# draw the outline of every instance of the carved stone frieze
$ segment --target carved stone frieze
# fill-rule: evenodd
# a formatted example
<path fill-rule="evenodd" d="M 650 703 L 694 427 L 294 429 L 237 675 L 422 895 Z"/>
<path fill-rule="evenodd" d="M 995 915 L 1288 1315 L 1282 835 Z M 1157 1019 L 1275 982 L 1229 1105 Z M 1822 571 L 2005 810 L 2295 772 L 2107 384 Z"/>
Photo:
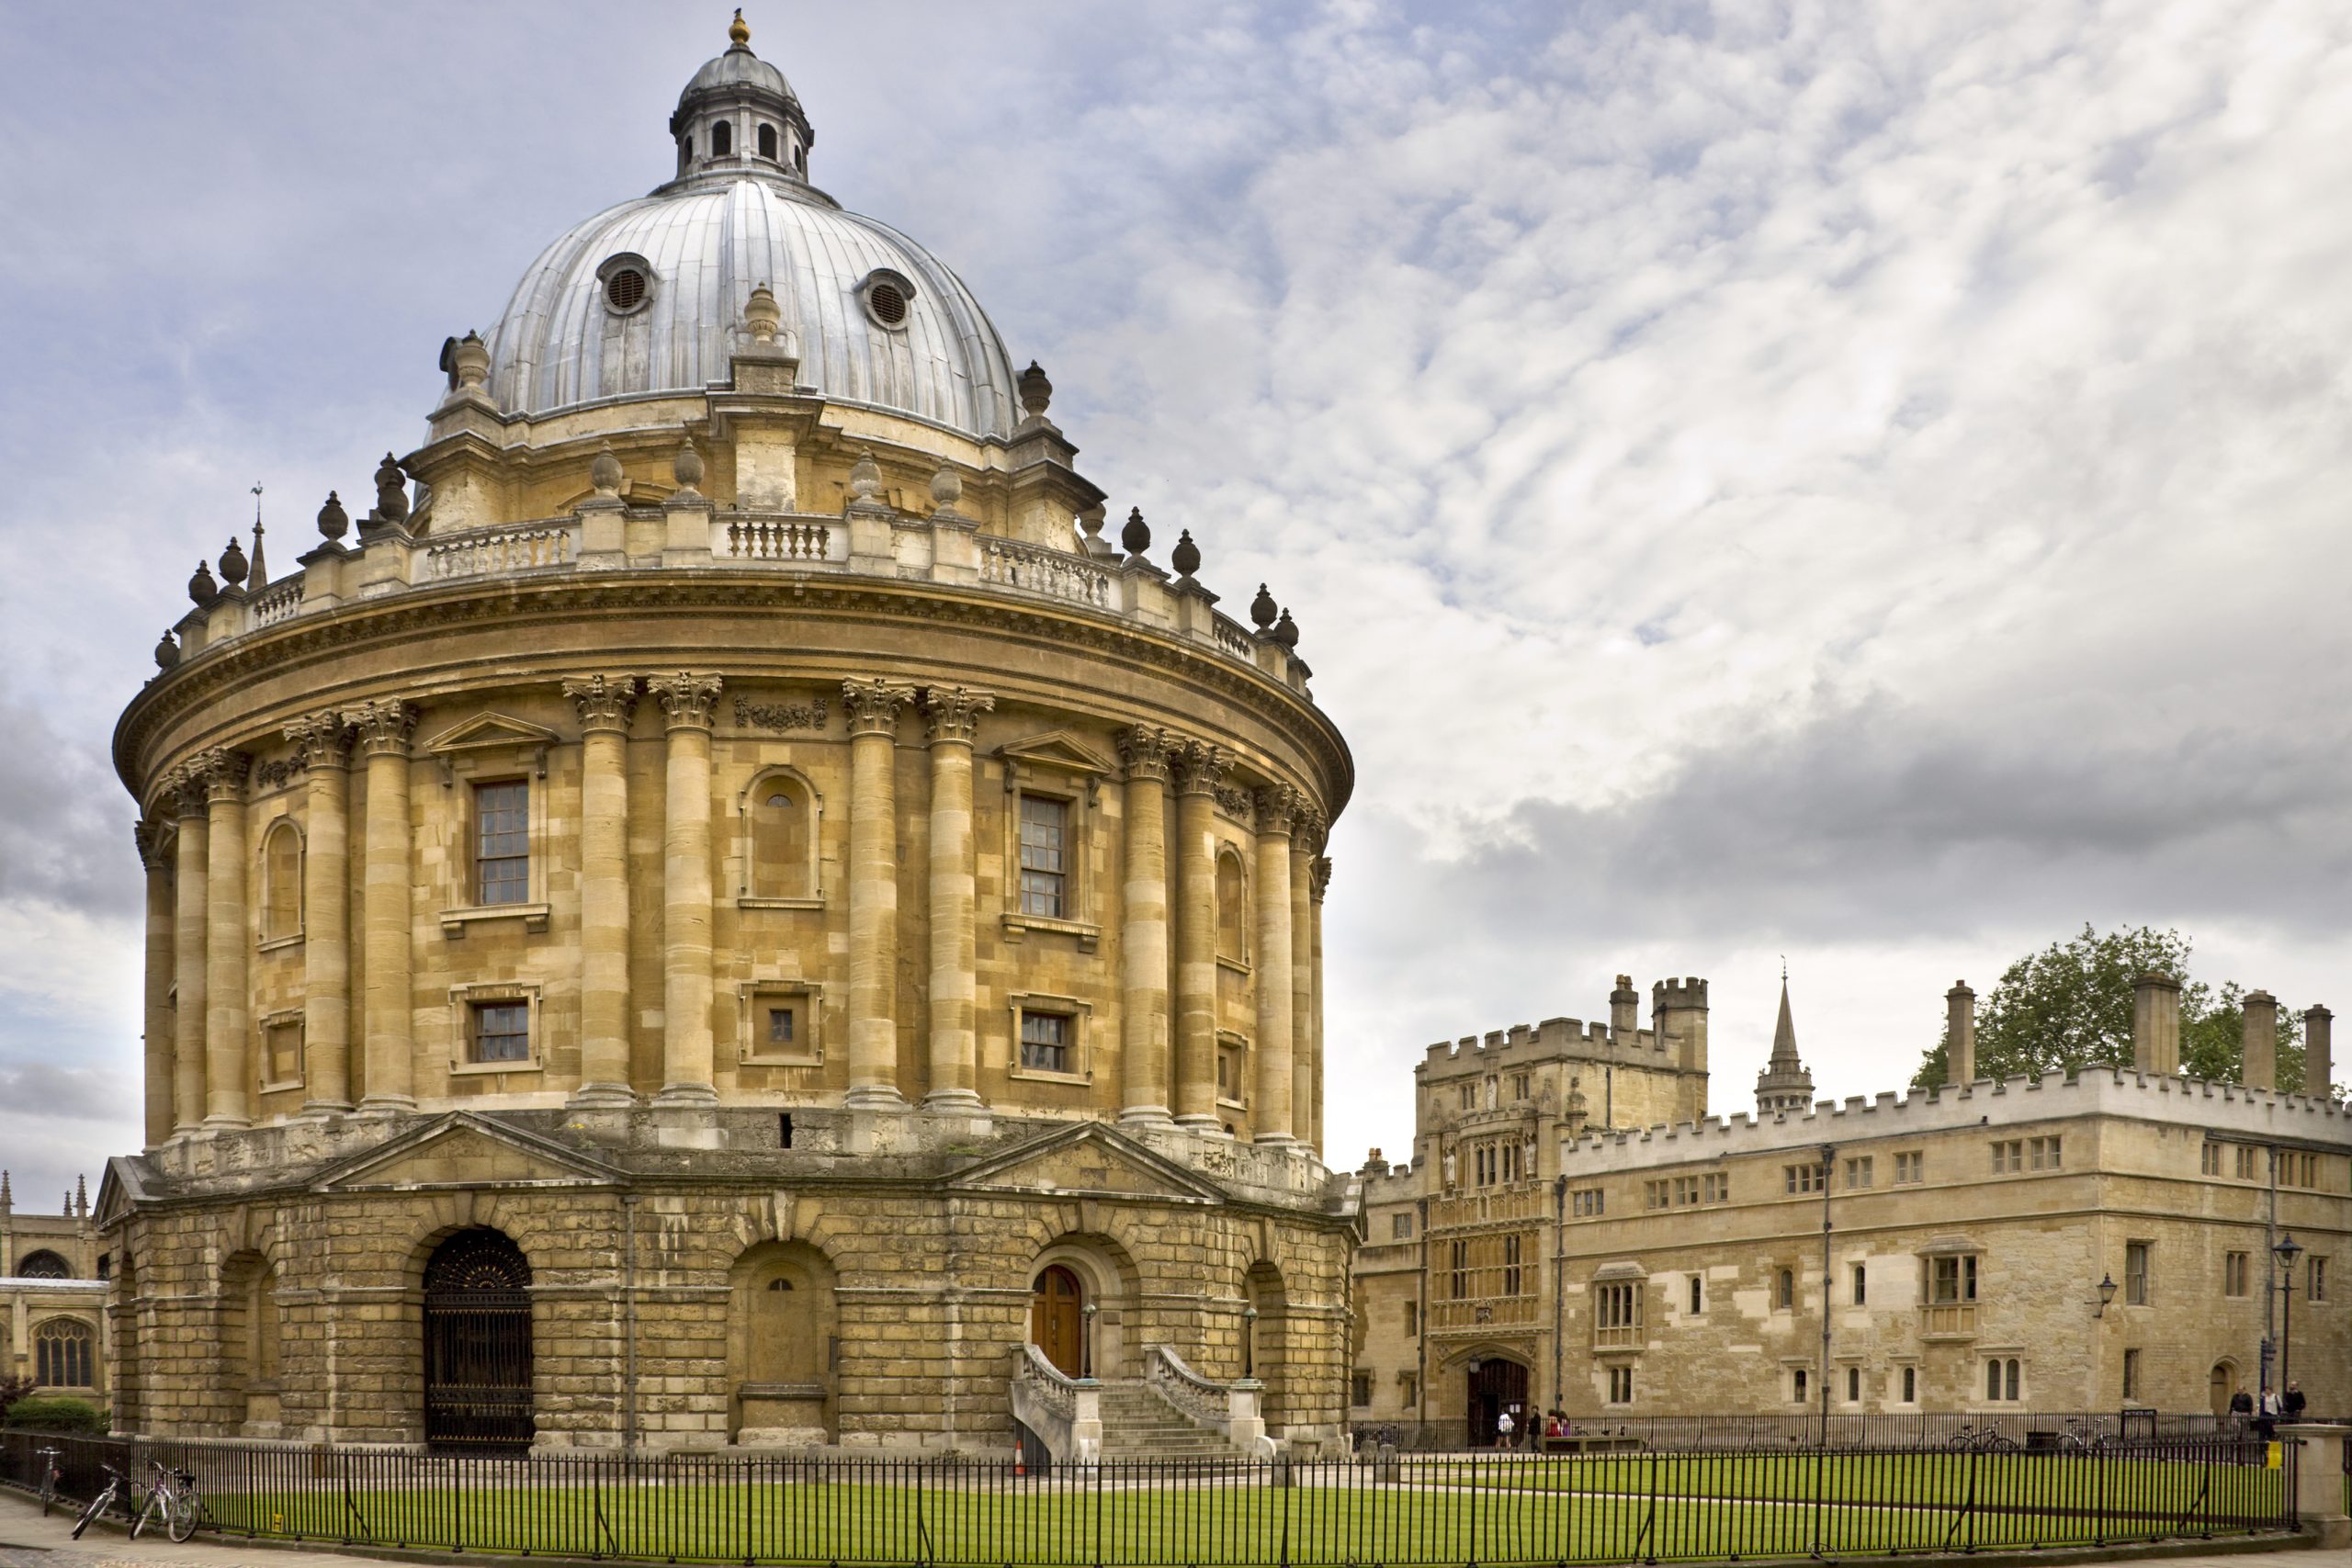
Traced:
<path fill-rule="evenodd" d="M 843 681 L 843 702 L 851 736 L 877 735 L 895 737 L 899 715 L 901 709 L 915 698 L 912 685 L 879 678 Z"/>
<path fill-rule="evenodd" d="M 683 671 L 674 674 L 647 678 L 646 688 L 660 702 L 667 716 L 669 728 L 710 728 L 713 721 L 713 711 L 723 684 L 722 678 L 715 674 L 698 674 Z"/>
<path fill-rule="evenodd" d="M 412 735 L 421 714 L 413 705 L 396 698 L 372 700 L 343 711 L 343 719 L 356 730 L 358 750 L 366 756 L 407 756 Z"/>
<path fill-rule="evenodd" d="M 639 680 L 634 674 L 599 674 L 562 682 L 563 694 L 573 700 L 579 712 L 583 731 L 628 731 L 639 696 Z"/>
<path fill-rule="evenodd" d="M 820 694 L 805 704 L 763 704 L 737 696 L 732 705 L 734 722 L 738 728 L 760 729 L 781 733 L 797 730 L 823 730 L 829 721 L 830 708 L 826 698 Z"/>
<path fill-rule="evenodd" d="M 995 702 L 994 693 L 958 687 L 925 687 L 921 701 L 931 742 L 958 742 L 968 745 L 974 740 L 980 716 L 993 709 Z"/>
<path fill-rule="evenodd" d="M 1253 800 L 1251 791 L 1243 785 L 1221 784 L 1213 791 L 1219 809 L 1240 825 L 1247 826 L 1251 823 L 1253 815 Z"/>
<path fill-rule="evenodd" d="M 256 787 L 266 790 L 284 788 L 307 772 L 307 760 L 299 751 L 285 757 L 270 759 L 257 763 L 252 772 Z"/>

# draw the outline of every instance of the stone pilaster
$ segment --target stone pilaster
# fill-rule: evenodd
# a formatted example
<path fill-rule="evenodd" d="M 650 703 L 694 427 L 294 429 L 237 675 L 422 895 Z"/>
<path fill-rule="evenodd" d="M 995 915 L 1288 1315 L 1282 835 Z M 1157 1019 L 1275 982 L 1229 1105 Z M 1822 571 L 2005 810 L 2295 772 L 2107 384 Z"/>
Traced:
<path fill-rule="evenodd" d="M 1159 727 L 1136 726 L 1122 730 L 1116 739 L 1125 773 L 1123 806 L 1124 864 L 1122 952 L 1122 1122 L 1133 1123 L 1164 1123 L 1170 1120 L 1169 1076 L 1169 903 L 1165 836 L 1166 793 L 1176 739 Z"/>
<path fill-rule="evenodd" d="M 175 859 L 174 960 L 176 990 L 173 1073 L 173 1130 L 175 1134 L 193 1133 L 204 1114 L 205 1052 L 208 1005 L 207 984 L 209 834 L 202 778 L 183 768 L 170 783 L 178 812 Z"/>
<path fill-rule="evenodd" d="M 1332 868 L 1330 858 L 1317 854 L 1312 862 L 1309 888 L 1311 930 L 1310 934 L 1311 971 L 1310 1049 L 1312 1059 L 1311 1116 L 1312 1140 L 1319 1150 L 1324 1146 L 1324 1090 L 1328 1071 L 1324 1036 L 1325 991 L 1324 987 L 1323 904 Z"/>
<path fill-rule="evenodd" d="M 1293 818 L 1297 806 L 1296 792 L 1286 784 L 1260 788 L 1255 794 L 1255 891 L 1256 1091 L 1250 1116 L 1254 1142 L 1283 1145 L 1294 1141 L 1293 958 L 1291 872 Z"/>
<path fill-rule="evenodd" d="M 850 974 L 848 1005 L 849 1089 L 843 1103 L 855 1109 L 897 1110 L 906 1103 L 897 1082 L 896 970 L 897 966 L 897 852 L 894 766 L 895 738 L 899 712 L 913 697 L 913 687 L 882 679 L 846 680 L 842 687 L 852 750 L 852 794 L 850 836 Z"/>
<path fill-rule="evenodd" d="M 168 1140 L 173 1129 L 173 1066 L 175 1048 L 170 993 L 174 978 L 175 915 L 168 832 L 164 823 L 150 817 L 137 822 L 133 832 L 144 872 L 145 900 L 143 987 L 144 1146 L 152 1150 Z"/>
<path fill-rule="evenodd" d="M 350 1002 L 348 791 L 351 729 L 340 715 L 322 711 L 286 723 L 283 733 L 300 749 L 305 764 L 306 795 L 303 883 L 304 1035 L 305 1114 L 323 1115 L 350 1111 Z"/>
<path fill-rule="evenodd" d="M 977 949 L 973 818 L 973 750 L 979 716 L 994 707 L 994 694 L 960 688 L 931 687 L 922 693 L 931 764 L 929 874 L 929 1086 L 922 1106 L 932 1111 L 971 1111 L 983 1108 L 977 1089 Z"/>
<path fill-rule="evenodd" d="M 1219 1126 L 1216 1104 L 1216 919 L 1215 796 L 1228 760 L 1222 747 L 1192 740 L 1183 745 L 1179 760 L 1177 874 L 1178 898 L 1175 1108 L 1178 1123 L 1209 1130 Z"/>
<path fill-rule="evenodd" d="M 205 1128 L 235 1129 L 250 1125 L 251 1100 L 247 1086 L 248 1036 L 251 1025 L 247 917 L 247 854 L 245 783 L 253 761 L 247 752 L 216 748 L 198 755 L 193 765 L 205 780 L 209 839 L 207 886 L 207 988 L 205 1046 Z"/>
<path fill-rule="evenodd" d="M 1320 1065 L 1315 1055 L 1314 939 L 1313 863 L 1324 833 L 1321 814 L 1303 803 L 1294 822 L 1289 869 L 1292 1009 L 1290 1037 L 1293 1066 L 1293 1124 L 1295 1137 L 1319 1148 L 1319 1129 L 1313 1112 L 1320 1092 Z"/>
<path fill-rule="evenodd" d="M 355 728 L 365 771 L 362 920 L 363 991 L 362 999 L 363 1079 L 361 1111 L 387 1112 L 413 1108 L 413 1010 L 412 829 L 410 812 L 410 742 L 419 711 L 405 701 L 387 697 L 343 711 L 343 720 Z"/>
<path fill-rule="evenodd" d="M 600 674 L 563 682 L 562 690 L 578 707 L 583 735 L 580 818 L 582 840 L 582 989 L 580 1079 L 570 1103 L 582 1108 L 624 1108 L 636 1102 L 629 1080 L 629 961 L 630 930 L 627 854 L 627 748 L 638 692 L 637 676 Z"/>
<path fill-rule="evenodd" d="M 664 1082 L 658 1101 L 674 1105 L 714 1105 L 712 1006 L 711 742 L 712 710 L 723 684 L 718 675 L 682 673 L 648 679 L 646 688 L 662 705 L 667 716 L 664 829 Z"/>

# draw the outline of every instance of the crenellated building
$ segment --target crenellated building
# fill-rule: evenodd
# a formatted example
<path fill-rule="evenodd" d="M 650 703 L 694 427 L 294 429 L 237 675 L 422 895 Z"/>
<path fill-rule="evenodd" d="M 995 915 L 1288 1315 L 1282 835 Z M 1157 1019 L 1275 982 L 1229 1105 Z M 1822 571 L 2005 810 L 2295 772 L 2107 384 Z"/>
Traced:
<path fill-rule="evenodd" d="M 103 1403 L 109 1389 L 106 1283 L 111 1261 L 101 1249 L 85 1182 L 78 1180 L 55 1214 L 26 1212 L 17 1206 L 9 1172 L 0 1169 L 0 1313 L 6 1313 L 7 1341 L 0 1360 L 0 1379 L 29 1378 L 40 1393 L 82 1397 Z"/>
<path fill-rule="evenodd" d="M 260 527 L 206 566 L 114 740 L 147 870 L 145 1150 L 112 1164 L 100 1206 L 118 1266 L 120 1430 L 509 1446 L 767 1443 L 993 1448 L 1069 1412 L 1071 1378 L 1238 1380 L 1275 1438 L 1310 1443 L 1339 1425 L 1351 1218 L 1321 1163 L 1323 840 L 1353 784 L 1347 746 L 1311 696 L 1295 624 L 1261 586 L 1245 624 L 1220 611 L 1189 530 L 1158 565 L 1140 511 L 1105 540 L 1105 492 L 1078 472 L 1042 369 L 1015 364 L 970 291 L 925 249 L 808 184 L 809 118 L 738 18 L 729 49 L 692 78 L 670 123 L 675 177 L 564 232 L 531 265 L 491 329 L 450 339 L 424 445 L 381 465 L 363 516 L 330 495 L 295 570 L 270 577 Z M 493 1368 L 494 1389 L 451 1382 L 469 1355 Z"/>

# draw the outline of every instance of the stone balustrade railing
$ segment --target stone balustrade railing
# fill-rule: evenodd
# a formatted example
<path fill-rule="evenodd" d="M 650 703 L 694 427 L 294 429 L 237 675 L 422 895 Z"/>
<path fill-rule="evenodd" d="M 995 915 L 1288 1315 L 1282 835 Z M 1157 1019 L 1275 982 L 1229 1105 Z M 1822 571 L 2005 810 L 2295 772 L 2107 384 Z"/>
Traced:
<path fill-rule="evenodd" d="M 1175 1350 L 1164 1345 L 1150 1346 L 1146 1359 L 1146 1382 L 1164 1401 L 1195 1425 L 1220 1432 L 1236 1447 L 1257 1458 L 1272 1453 L 1273 1446 L 1266 1436 L 1260 1400 L 1263 1386 L 1252 1378 L 1221 1384 L 1192 1370 Z"/>
<path fill-rule="evenodd" d="M 1015 1419 L 1035 1435 L 1057 1461 L 1091 1464 L 1099 1458 L 1102 1437 L 1100 1404 L 1101 1386 L 1094 1379 L 1073 1379 L 1055 1367 L 1036 1345 L 1023 1345 L 1012 1384 L 1012 1406 Z"/>
<path fill-rule="evenodd" d="M 945 513 L 926 519 L 854 506 L 842 515 L 683 508 L 625 508 L 606 502 L 564 516 L 443 533 L 388 526 L 353 547 L 314 552 L 302 569 L 250 595 L 232 591 L 180 621 L 175 663 L 265 627 L 407 591 L 472 581 L 641 570 L 772 570 L 920 581 L 1048 601 L 1149 627 L 1252 667 L 1305 695 L 1307 667 L 1282 643 L 1247 629 L 1213 607 L 1213 597 L 1189 577 L 1171 581 L 1157 569 L 1116 555 L 1058 549 L 981 532 L 973 521 Z"/>

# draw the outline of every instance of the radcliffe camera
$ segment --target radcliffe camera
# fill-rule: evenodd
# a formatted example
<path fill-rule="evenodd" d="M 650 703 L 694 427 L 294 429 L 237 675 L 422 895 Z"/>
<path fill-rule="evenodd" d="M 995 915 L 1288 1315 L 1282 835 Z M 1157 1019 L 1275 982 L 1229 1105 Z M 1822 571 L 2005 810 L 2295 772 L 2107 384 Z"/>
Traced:
<path fill-rule="evenodd" d="M 2332 110 L 2352 39 L 2323 17 L 2160 0 L 2147 17 L 1860 7 L 1255 8 L 622 7 L 505 12 L 13 11 L 18 158 L 0 158 L 16 377 L 0 824 L 0 1562 L 520 1560 L 1044 1568 L 1625 1564 L 1949 1553 L 2352 1550 L 2352 1126 L 2324 998 L 2341 989 L 2345 671 L 2339 506 L 2352 233 Z"/>

